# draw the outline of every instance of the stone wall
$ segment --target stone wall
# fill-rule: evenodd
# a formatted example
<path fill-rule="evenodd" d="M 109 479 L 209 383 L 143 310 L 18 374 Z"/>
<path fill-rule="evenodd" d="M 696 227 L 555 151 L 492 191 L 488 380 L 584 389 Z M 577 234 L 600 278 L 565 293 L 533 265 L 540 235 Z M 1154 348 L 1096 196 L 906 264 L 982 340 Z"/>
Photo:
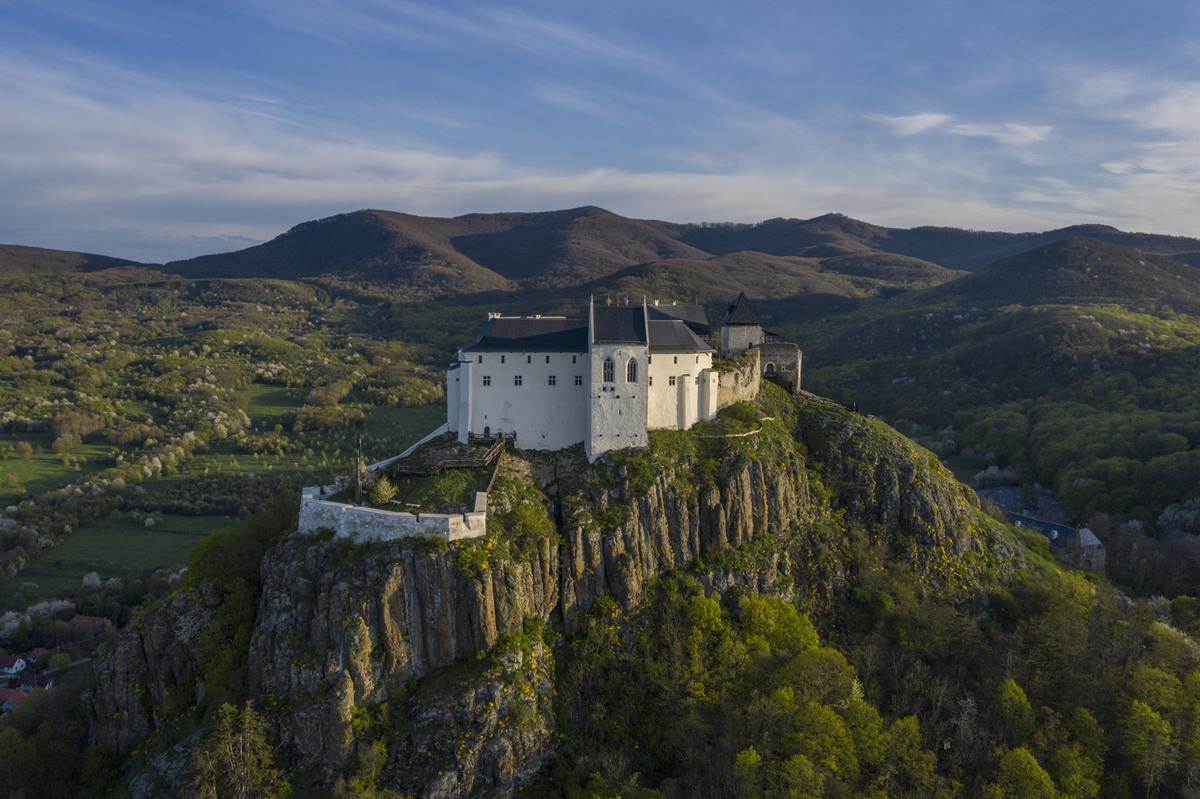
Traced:
<path fill-rule="evenodd" d="M 776 341 L 778 342 L 766 342 L 761 345 L 762 370 L 764 375 L 787 388 L 793 393 L 800 391 L 802 368 L 802 352 L 797 345 L 789 342 Z"/>
<path fill-rule="evenodd" d="M 758 395 L 761 383 L 761 364 L 758 348 L 753 348 L 743 353 L 734 360 L 716 365 L 720 375 L 717 394 L 717 409 L 726 407 L 737 402 L 754 400 Z"/>
<path fill-rule="evenodd" d="M 452 541 L 483 536 L 486 531 L 487 492 L 476 492 L 474 511 L 462 514 L 413 513 L 390 511 L 323 500 L 320 487 L 310 487 L 303 490 L 298 521 L 298 532 L 305 534 L 324 529 L 331 529 L 338 537 L 349 538 L 359 541 L 384 541 L 416 536 L 432 537 Z M 326 487 L 327 494 L 336 487 Z"/>

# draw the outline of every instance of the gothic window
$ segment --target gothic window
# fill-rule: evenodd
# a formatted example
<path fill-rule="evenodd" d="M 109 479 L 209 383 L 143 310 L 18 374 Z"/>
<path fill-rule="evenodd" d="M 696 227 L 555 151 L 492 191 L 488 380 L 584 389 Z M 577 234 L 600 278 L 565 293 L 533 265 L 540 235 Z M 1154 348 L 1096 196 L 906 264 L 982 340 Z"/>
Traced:
<path fill-rule="evenodd" d="M 482 378 L 482 386 L 491 386 L 491 375 L 483 375 Z"/>
<path fill-rule="evenodd" d="M 522 386 L 523 382 L 523 377 L 520 375 L 515 375 L 514 378 L 513 384 L 518 387 Z"/>
<path fill-rule="evenodd" d="M 607 383 L 615 382 L 615 365 L 613 359 L 610 357 L 606 357 L 603 364 L 603 381 Z"/>
<path fill-rule="evenodd" d="M 627 366 L 626 380 L 630 383 L 636 383 L 638 379 L 638 367 L 636 359 L 629 359 Z"/>
<path fill-rule="evenodd" d="M 556 386 L 556 376 L 551 374 L 548 378 L 548 386 Z"/>
<path fill-rule="evenodd" d="M 578 386 L 582 386 L 583 382 L 583 378 L 582 375 L 575 375 L 574 380 L 574 385 Z"/>

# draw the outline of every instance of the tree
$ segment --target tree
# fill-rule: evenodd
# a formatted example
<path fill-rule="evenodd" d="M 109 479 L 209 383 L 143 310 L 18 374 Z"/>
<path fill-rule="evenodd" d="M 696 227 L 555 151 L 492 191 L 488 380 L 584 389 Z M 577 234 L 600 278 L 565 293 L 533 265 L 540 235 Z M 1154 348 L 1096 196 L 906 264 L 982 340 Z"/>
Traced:
<path fill-rule="evenodd" d="M 34 450 L 32 445 L 26 441 L 19 441 L 16 445 L 16 452 L 23 458 L 27 460 L 32 457 Z"/>
<path fill-rule="evenodd" d="M 1053 781 L 1029 750 L 1023 747 L 1005 751 L 999 762 L 996 780 L 988 785 L 983 794 L 986 799 L 1055 799 L 1057 794 Z"/>
<path fill-rule="evenodd" d="M 240 710 L 227 703 L 218 708 L 214 727 L 192 756 L 193 785 L 194 795 L 202 799 L 273 799 L 290 795 L 290 790 L 281 773 L 274 765 L 273 753 L 267 741 L 265 722 L 247 702 Z"/>
<path fill-rule="evenodd" d="M 1122 729 L 1122 750 L 1130 765 L 1136 771 L 1149 796 L 1161 781 L 1174 756 L 1171 725 L 1148 705 L 1140 700 L 1133 700 L 1123 720 Z"/>
<path fill-rule="evenodd" d="M 997 690 L 997 708 L 1003 727 L 1006 739 L 1010 746 L 1018 746 L 1027 743 L 1035 727 L 1035 715 L 1024 691 L 1011 677 L 1002 683 Z"/>
<path fill-rule="evenodd" d="M 737 796 L 741 799 L 758 799 L 762 796 L 761 785 L 761 773 L 762 759 L 753 746 L 737 752 L 732 769 L 732 774 L 737 787 Z"/>
<path fill-rule="evenodd" d="M 373 504 L 381 506 L 385 505 L 395 498 L 397 490 L 393 482 L 386 476 L 380 475 L 375 481 L 370 490 L 370 497 Z"/>
<path fill-rule="evenodd" d="M 778 790 L 772 794 L 784 799 L 819 799 L 822 795 L 825 777 L 804 754 L 795 754 L 781 764 L 778 773 Z"/>

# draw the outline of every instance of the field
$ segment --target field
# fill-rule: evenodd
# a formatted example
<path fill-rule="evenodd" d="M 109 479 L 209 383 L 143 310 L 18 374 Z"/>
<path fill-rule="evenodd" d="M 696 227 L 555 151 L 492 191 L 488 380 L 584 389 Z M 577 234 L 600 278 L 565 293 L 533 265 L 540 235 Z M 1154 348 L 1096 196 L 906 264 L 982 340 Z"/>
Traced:
<path fill-rule="evenodd" d="M 24 570 L 18 579 L 0 589 L 0 604 L 7 605 L 19 598 L 26 602 L 57 595 L 79 587 L 84 575 L 94 571 L 104 580 L 114 577 L 123 579 L 146 574 L 159 568 L 183 565 L 190 550 L 205 535 L 235 520 L 225 516 L 196 516 L 164 515 L 148 528 L 144 521 L 119 513 L 103 521 L 80 529 L 65 537 L 58 546 Z"/>

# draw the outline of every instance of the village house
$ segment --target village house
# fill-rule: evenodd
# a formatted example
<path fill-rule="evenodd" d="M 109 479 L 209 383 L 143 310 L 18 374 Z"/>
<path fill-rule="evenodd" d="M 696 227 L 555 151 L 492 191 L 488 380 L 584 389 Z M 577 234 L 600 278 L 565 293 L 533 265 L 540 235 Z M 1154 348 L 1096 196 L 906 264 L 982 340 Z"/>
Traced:
<path fill-rule="evenodd" d="M 27 665 L 26 660 L 19 656 L 10 655 L 6 656 L 0 656 L 0 675 L 10 677 L 24 671 Z"/>
<path fill-rule="evenodd" d="M 4 714 L 12 712 L 24 702 L 28 697 L 28 693 L 18 689 L 8 688 L 0 688 L 0 714 Z"/>
<path fill-rule="evenodd" d="M 590 461 L 609 451 L 647 446 L 650 429 L 687 430 L 699 421 L 711 419 L 723 405 L 748 397 L 721 391 L 722 370 L 715 365 L 714 357 L 734 358 L 752 349 L 760 356 L 756 372 L 799 389 L 801 355 L 798 347 L 768 333 L 744 293 L 728 309 L 717 332 L 713 334 L 702 306 L 649 303 L 600 306 L 589 300 L 585 319 L 542 315 L 514 317 L 490 314 L 476 338 L 461 349 L 447 372 L 447 427 L 465 444 L 473 437 L 510 436 L 517 448 L 551 450 L 582 443 Z"/>

